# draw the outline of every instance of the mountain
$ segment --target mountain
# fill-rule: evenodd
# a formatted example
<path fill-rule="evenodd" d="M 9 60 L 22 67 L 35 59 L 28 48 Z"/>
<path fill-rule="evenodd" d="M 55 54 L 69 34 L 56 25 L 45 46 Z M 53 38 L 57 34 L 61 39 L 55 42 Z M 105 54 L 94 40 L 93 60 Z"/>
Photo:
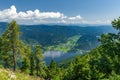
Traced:
<path fill-rule="evenodd" d="M 95 26 L 91 26 L 87 25 L 83 27 L 84 26 L 68 25 L 20 25 L 20 29 L 22 32 L 22 34 L 21 39 L 25 41 L 24 42 L 32 44 L 34 44 L 38 43 L 42 45 L 45 51 L 46 50 L 59 50 L 65 52 L 77 51 L 82 50 L 90 50 L 94 48 L 100 44 L 98 41 L 98 37 L 103 33 L 107 33 L 111 32 L 115 33 L 116 32 L 112 27 L 107 25 L 106 27 L 106 25 L 98 26 L 99 25 Z M 6 27 L 8 24 L 9 23 L 1 22 L 0 23 L 0 34 L 1 34 L 5 31 Z"/>

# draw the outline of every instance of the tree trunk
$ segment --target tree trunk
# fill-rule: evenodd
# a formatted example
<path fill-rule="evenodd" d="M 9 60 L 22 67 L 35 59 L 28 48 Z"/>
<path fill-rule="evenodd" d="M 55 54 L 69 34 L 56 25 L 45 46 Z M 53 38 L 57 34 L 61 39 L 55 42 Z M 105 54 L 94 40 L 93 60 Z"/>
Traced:
<path fill-rule="evenodd" d="M 5 64 L 5 68 L 9 68 L 9 66 L 8 59 L 6 59 L 4 60 Z"/>
<path fill-rule="evenodd" d="M 14 67 L 13 65 L 13 70 L 16 71 L 17 62 L 16 61 L 16 52 L 15 54 L 16 51 L 15 50 L 14 41 L 12 41 L 12 47 L 13 57 L 13 61 Z"/>
<path fill-rule="evenodd" d="M 36 75 L 39 76 L 39 60 L 37 58 L 36 63 Z"/>
<path fill-rule="evenodd" d="M 33 69 L 34 65 L 33 56 L 30 58 L 30 75 L 33 75 Z"/>

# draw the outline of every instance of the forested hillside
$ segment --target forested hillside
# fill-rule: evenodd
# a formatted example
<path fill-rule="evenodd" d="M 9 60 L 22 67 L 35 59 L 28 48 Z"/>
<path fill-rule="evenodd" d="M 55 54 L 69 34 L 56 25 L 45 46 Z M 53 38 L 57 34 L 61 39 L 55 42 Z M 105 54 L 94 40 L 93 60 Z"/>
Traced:
<path fill-rule="evenodd" d="M 99 40 L 98 39 L 102 33 L 107 33 L 111 32 L 115 33 L 115 30 L 110 26 L 88 26 L 88 25 L 81 27 L 83 26 L 72 26 L 68 25 L 64 26 L 56 25 L 22 25 L 21 24 L 20 29 L 22 33 L 21 37 L 24 42 L 27 43 L 34 44 L 38 44 L 42 45 L 42 47 L 46 50 L 56 50 L 65 52 L 76 51 L 74 52 L 81 50 L 90 50 L 96 47 L 101 43 L 97 41 Z M 6 30 L 5 29 L 8 24 L 9 23 L 2 23 L 1 21 L 0 26 L 0 33 L 1 33 Z M 69 46 L 68 43 L 72 45 L 75 45 L 73 46 Z M 59 48 L 61 49 L 56 49 L 55 47 Z M 67 50 L 63 50 L 63 48 L 65 49 Z M 63 45 L 60 44 L 65 44 Z M 77 38 L 79 39 L 76 39 Z M 60 47 L 57 47 L 58 46 Z"/>
<path fill-rule="evenodd" d="M 101 34 L 100 38 L 99 36 L 99 40 L 101 43 L 101 45 L 100 45 L 89 52 L 88 53 L 76 56 L 75 58 L 69 61 L 65 64 L 60 65 L 60 66 L 56 64 L 56 63 L 53 58 L 48 66 L 45 64 L 47 63 L 42 60 L 44 59 L 42 46 L 41 46 L 38 44 L 33 44 L 35 45 L 25 43 L 20 36 L 22 34 L 20 30 L 20 28 L 16 21 L 11 21 L 13 22 L 9 23 L 5 31 L 1 34 L 0 39 L 0 67 L 3 68 L 8 69 L 12 69 L 14 72 L 19 71 L 22 73 L 27 74 L 31 76 L 36 76 L 40 79 L 51 80 L 119 80 L 120 78 L 120 70 L 119 68 L 120 64 L 119 60 L 120 61 L 120 37 L 120 18 L 118 18 L 112 21 L 112 27 L 118 31 L 115 33 L 110 32 L 112 33 Z M 21 80 L 22 78 L 23 77 L 19 78 L 18 76 L 18 80 Z M 2 75 L 5 76 L 5 74 L 8 74 L 9 72 L 6 73 Z M 78 39 L 74 40 L 70 39 L 70 40 L 75 41 Z M 30 78 L 28 78 L 24 80 L 28 80 Z"/>

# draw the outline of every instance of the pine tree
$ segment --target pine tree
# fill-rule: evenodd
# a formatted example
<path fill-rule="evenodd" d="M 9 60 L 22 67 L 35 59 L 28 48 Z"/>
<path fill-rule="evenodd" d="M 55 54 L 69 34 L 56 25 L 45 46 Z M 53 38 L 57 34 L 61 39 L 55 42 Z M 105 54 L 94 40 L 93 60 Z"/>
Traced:
<path fill-rule="evenodd" d="M 11 63 L 11 60 L 12 56 L 11 58 L 12 55 L 10 51 L 9 39 L 8 41 L 6 34 L 7 33 L 3 33 L 3 34 L 0 39 L 0 58 L 2 63 L 0 64 L 3 64 L 5 68 L 9 68 L 9 67 Z"/>
<path fill-rule="evenodd" d="M 14 64 L 13 69 L 15 71 L 16 71 L 17 63 L 17 53 L 21 52 L 20 51 L 20 46 L 22 42 L 19 40 L 19 37 L 21 33 L 19 30 L 19 27 L 17 23 L 15 22 L 17 21 L 13 21 L 10 23 L 9 24 L 7 29 L 2 36 L 4 40 L 3 43 L 4 41 L 4 45 L 7 45 L 3 48 L 5 49 L 6 47 L 8 50 L 8 52 L 12 52 L 12 54 L 13 60 L 12 58 L 13 61 L 13 66 Z M 10 55 L 9 57 L 11 57 Z M 7 42 L 7 43 L 6 44 L 6 42 Z"/>
<path fill-rule="evenodd" d="M 38 45 L 36 45 L 35 48 L 35 54 L 36 66 L 36 75 L 39 76 L 40 64 L 43 58 L 41 47 Z"/>
<path fill-rule="evenodd" d="M 113 28 L 116 28 L 114 29 L 119 30 L 119 35 L 120 33 L 120 17 L 118 18 L 113 20 L 112 23 Z"/>
<path fill-rule="evenodd" d="M 32 55 L 32 51 L 30 47 L 30 45 L 26 45 L 25 47 L 24 45 L 22 58 L 22 63 L 21 70 L 28 73 L 28 71 L 31 71 L 29 70 L 31 65 L 30 64 L 30 58 Z M 33 64 L 33 63 L 32 62 L 32 64 Z"/>
<path fill-rule="evenodd" d="M 56 64 L 54 60 L 52 59 L 50 64 L 49 67 L 50 69 L 54 69 L 55 71 L 56 67 Z"/>

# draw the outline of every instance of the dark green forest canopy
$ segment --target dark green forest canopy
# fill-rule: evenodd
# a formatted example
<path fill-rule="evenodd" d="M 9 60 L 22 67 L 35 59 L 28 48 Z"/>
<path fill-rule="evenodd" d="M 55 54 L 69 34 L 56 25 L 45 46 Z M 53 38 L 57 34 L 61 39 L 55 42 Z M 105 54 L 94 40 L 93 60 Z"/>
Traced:
<path fill-rule="evenodd" d="M 39 44 L 43 46 L 41 47 L 45 49 L 45 50 L 49 49 L 50 46 L 51 50 L 56 50 L 55 47 L 58 46 L 60 46 L 56 48 L 64 47 L 63 48 L 67 46 L 62 45 L 60 44 L 65 44 L 69 43 L 69 41 L 70 39 L 75 37 L 76 36 L 78 36 L 79 39 L 75 41 L 75 46 L 72 46 L 72 47 L 68 45 L 69 46 L 68 51 L 70 47 L 71 50 L 69 51 L 85 50 L 90 50 L 98 46 L 101 43 L 98 40 L 98 36 L 99 38 L 102 33 L 107 33 L 111 32 L 115 33 L 116 32 L 112 27 L 107 25 L 99 26 L 90 26 L 86 25 L 85 27 L 80 26 L 76 26 L 66 25 L 65 26 L 61 25 L 20 25 L 20 30 L 22 33 L 21 37 L 22 39 L 25 43 L 34 44 Z M 5 23 L 0 23 L 0 33 L 4 32 L 6 28 L 6 26 L 9 24 Z M 57 50 L 63 51 L 65 50 L 59 49 Z M 70 41 L 70 43 L 71 45 L 73 41 Z M 73 40 L 75 39 L 71 39 Z"/>

